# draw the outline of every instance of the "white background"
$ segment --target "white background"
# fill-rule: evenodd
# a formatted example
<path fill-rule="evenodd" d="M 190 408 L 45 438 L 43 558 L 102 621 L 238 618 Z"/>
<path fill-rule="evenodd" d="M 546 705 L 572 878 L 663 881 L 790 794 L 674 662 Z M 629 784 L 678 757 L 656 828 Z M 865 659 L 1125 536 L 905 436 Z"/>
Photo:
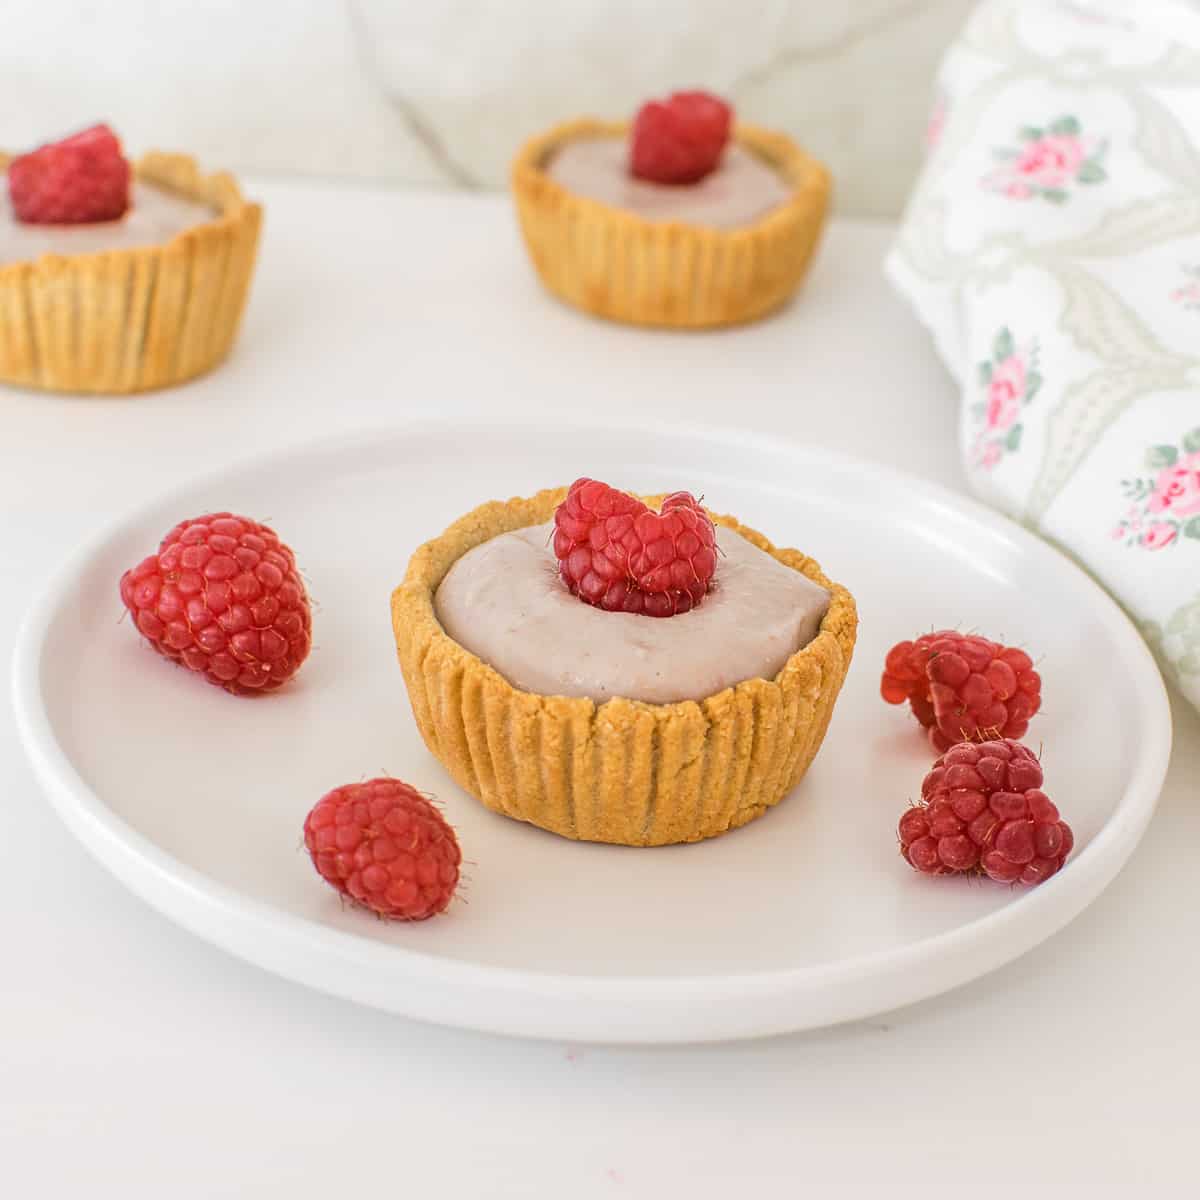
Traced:
<path fill-rule="evenodd" d="M 151 147 L 190 151 L 212 166 L 473 186 L 502 186 L 512 154 L 524 138 L 553 122 L 589 112 L 621 117 L 647 97 L 678 87 L 703 86 L 729 94 L 745 117 L 785 129 L 830 163 L 838 181 L 838 202 L 848 213 L 898 213 L 918 163 L 936 61 L 970 9 L 970 0 L 579 0 L 66 0 L 6 0 L 0 7 L 0 148 L 21 149 L 100 119 L 109 119 L 135 153 Z"/>
<path fill-rule="evenodd" d="M 13 1196 L 234 1197 L 426 1196 L 571 1198 L 778 1195 L 1185 1197 L 1193 1194 L 1200 997 L 1197 957 L 1200 715 L 1176 703 L 1176 752 L 1161 807 L 1141 847 L 1111 889 L 1072 926 L 1012 966 L 937 1000 L 845 1028 L 760 1042 L 703 1048 L 625 1050 L 518 1042 L 422 1026 L 309 993 L 226 957 L 169 924 L 120 888 L 72 842 L 40 796 L 18 748 L 7 708 L 0 709 L 0 1193 Z M 34 584 L 95 526 L 178 477 L 305 436 L 373 427 L 408 416 L 555 415 L 579 407 L 633 421 L 657 417 L 776 430 L 962 487 L 954 431 L 957 398 L 912 318 L 881 282 L 887 227 L 836 223 L 800 301 L 779 318 L 740 331 L 678 337 L 603 325 L 557 306 L 537 289 L 503 198 L 257 181 L 250 190 L 267 203 L 266 242 L 248 320 L 234 358 L 207 380 L 160 395 L 104 401 L 0 391 L 0 657 Z M 137 730 L 130 730 L 129 771 L 138 771 Z"/>

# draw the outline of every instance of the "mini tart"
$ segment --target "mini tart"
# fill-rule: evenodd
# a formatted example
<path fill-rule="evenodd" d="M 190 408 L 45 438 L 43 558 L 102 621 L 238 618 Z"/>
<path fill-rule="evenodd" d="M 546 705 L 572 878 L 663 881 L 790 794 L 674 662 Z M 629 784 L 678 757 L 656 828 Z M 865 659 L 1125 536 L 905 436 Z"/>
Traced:
<path fill-rule="evenodd" d="M 546 287 L 561 299 L 591 314 L 632 324 L 684 328 L 716 327 L 751 321 L 781 306 L 796 290 L 807 269 L 822 231 L 830 189 L 829 171 L 783 135 L 740 123 L 733 134 L 740 144 L 775 168 L 795 188 L 788 202 L 742 229 L 720 230 L 685 223 L 656 221 L 570 192 L 542 169 L 559 147 L 576 138 L 627 136 L 629 124 L 585 118 L 562 124 L 528 141 L 517 154 L 512 169 L 512 186 L 520 224 L 533 264 Z"/>
<path fill-rule="evenodd" d="M 618 698 L 606 702 L 522 692 L 444 632 L 433 608 L 436 589 L 454 562 L 468 551 L 499 534 L 548 521 L 567 492 L 564 487 L 477 508 L 417 550 L 390 604 L 399 660 L 416 720 L 426 745 L 461 786 L 490 809 L 572 839 L 641 846 L 695 841 L 716 836 L 757 818 L 795 787 L 818 751 L 851 660 L 858 621 L 854 600 L 846 589 L 828 580 L 814 561 L 795 550 L 775 548 L 764 536 L 726 516 L 712 517 L 831 592 L 831 604 L 814 640 L 794 653 L 774 680 L 750 679 L 702 700 L 658 705 Z"/>
<path fill-rule="evenodd" d="M 71 255 L 44 254 L 36 260 L 0 266 L 0 382 L 57 391 L 123 394 L 174 385 L 209 370 L 229 352 L 249 293 L 262 215 L 261 206 L 244 200 L 234 179 L 224 172 L 203 176 L 191 157 L 154 151 L 133 165 L 136 179 L 214 207 L 215 216 L 159 245 Z M 6 168 L 11 157 L 0 153 L 0 169 Z"/>

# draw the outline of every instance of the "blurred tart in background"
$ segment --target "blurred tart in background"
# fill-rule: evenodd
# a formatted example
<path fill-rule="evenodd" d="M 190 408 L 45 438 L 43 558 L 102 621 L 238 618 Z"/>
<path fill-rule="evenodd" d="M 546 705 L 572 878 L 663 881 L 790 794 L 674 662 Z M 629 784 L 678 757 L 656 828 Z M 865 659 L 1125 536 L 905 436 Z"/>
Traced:
<path fill-rule="evenodd" d="M 785 304 L 802 280 L 818 242 L 828 204 L 830 177 L 826 168 L 783 135 L 733 120 L 732 109 L 718 98 L 702 92 L 685 92 L 643 105 L 632 124 L 584 118 L 561 124 L 531 139 L 517 154 L 512 170 L 512 185 L 521 228 L 534 265 L 546 287 L 560 298 L 594 315 L 635 324 L 684 328 L 721 326 L 753 320 Z"/>
<path fill-rule="evenodd" d="M 20 156 L 0 155 L 5 181 L 0 208 L 0 382 L 66 392 L 127 393 L 173 385 L 207 371 L 225 356 L 233 343 L 248 295 L 261 223 L 261 206 L 246 201 L 229 173 L 203 174 L 186 155 L 154 152 L 131 164 L 110 128 L 98 125 Z"/>

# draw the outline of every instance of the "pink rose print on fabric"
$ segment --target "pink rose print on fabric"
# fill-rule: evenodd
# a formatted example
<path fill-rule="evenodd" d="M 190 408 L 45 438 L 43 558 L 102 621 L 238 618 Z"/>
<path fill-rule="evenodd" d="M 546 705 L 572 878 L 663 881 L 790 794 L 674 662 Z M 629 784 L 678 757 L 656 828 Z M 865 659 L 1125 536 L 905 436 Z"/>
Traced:
<path fill-rule="evenodd" d="M 1133 32 L 1138 28 L 1135 22 L 1110 12 L 1100 11 L 1090 5 L 1089 0 L 1059 0 L 1057 7 L 1063 12 L 1071 16 L 1082 25 L 1096 26 L 1122 29 Z"/>
<path fill-rule="evenodd" d="M 1026 142 L 1012 165 L 1012 171 L 1032 188 L 1049 189 L 1064 187 L 1074 179 L 1086 158 L 1083 144 L 1078 137 L 1053 135 Z"/>
<path fill-rule="evenodd" d="M 1140 539 L 1140 544 L 1148 549 L 1154 550 L 1161 549 L 1174 542 L 1178 535 L 1177 528 L 1173 525 L 1161 522 L 1151 524 Z"/>
<path fill-rule="evenodd" d="M 976 463 L 981 469 L 990 470 L 997 466 L 1003 457 L 1003 450 L 999 442 L 995 441 L 984 442 L 978 453 Z"/>
<path fill-rule="evenodd" d="M 981 184 L 987 189 L 1019 201 L 1040 198 L 1052 203 L 1061 204 L 1066 202 L 1074 185 L 1102 183 L 1108 176 L 1103 164 L 1108 142 L 1094 142 L 1082 136 L 1077 117 L 1066 115 L 1058 118 L 1047 127 L 1027 126 L 1018 131 L 1018 145 L 996 148 L 993 153 L 1000 165 L 982 177 Z"/>
<path fill-rule="evenodd" d="M 1157 476 L 1154 490 L 1147 504 L 1147 511 L 1158 514 L 1170 511 L 1173 516 L 1185 516 L 1200 512 L 1200 452 L 1185 455 L 1182 459 L 1177 459 L 1175 465 L 1163 468 Z"/>
<path fill-rule="evenodd" d="M 1026 373 L 1025 362 L 1014 352 L 993 367 L 988 387 L 985 418 L 989 430 L 1006 431 L 1014 425 L 1018 416 L 1026 387 Z"/>
<path fill-rule="evenodd" d="M 924 137 L 925 151 L 930 154 L 939 144 L 943 134 L 948 113 L 948 101 L 944 94 L 939 93 L 935 98 L 928 117 Z"/>
<path fill-rule="evenodd" d="M 1113 539 L 1124 540 L 1126 545 L 1155 550 L 1178 544 L 1182 538 L 1200 541 L 1200 427 L 1184 435 L 1179 444 L 1163 444 L 1152 446 L 1146 451 L 1145 465 L 1153 474 L 1122 480 L 1121 487 L 1126 498 L 1131 501 L 1125 516 L 1112 531 Z"/>
<path fill-rule="evenodd" d="M 993 339 L 991 357 L 978 364 L 979 380 L 985 394 L 983 399 L 972 407 L 971 413 L 980 426 L 976 434 L 970 457 L 972 464 L 979 469 L 989 471 L 998 466 L 1006 455 L 1019 450 L 1023 431 L 1022 408 L 1031 402 L 1040 388 L 1042 379 L 1037 369 L 1038 346 L 1034 341 L 1021 348 L 1015 344 L 1011 331 L 1004 326 Z"/>
<path fill-rule="evenodd" d="M 1185 265 L 1181 268 L 1186 278 L 1185 282 L 1174 288 L 1168 295 L 1172 302 L 1189 311 L 1200 311 L 1200 266 L 1194 265 Z"/>

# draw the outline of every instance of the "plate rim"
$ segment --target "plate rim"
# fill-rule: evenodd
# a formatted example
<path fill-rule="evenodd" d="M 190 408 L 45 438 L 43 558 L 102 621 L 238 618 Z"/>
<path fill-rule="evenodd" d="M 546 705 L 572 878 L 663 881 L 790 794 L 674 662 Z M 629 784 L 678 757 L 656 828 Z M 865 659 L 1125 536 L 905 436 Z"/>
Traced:
<path fill-rule="evenodd" d="M 287 443 L 265 452 L 245 454 L 158 491 L 107 521 L 62 561 L 37 590 L 20 624 L 13 656 L 12 697 L 18 734 L 36 777 L 69 830 L 121 883 L 171 920 L 236 957 L 324 992 L 425 1020 L 491 1032 L 591 1042 L 656 1043 L 733 1040 L 835 1024 L 900 1007 L 950 990 L 1011 962 L 1063 928 L 1100 895 L 1134 852 L 1157 806 L 1171 751 L 1173 728 L 1166 686 L 1150 651 L 1121 605 L 1082 567 L 1055 545 L 966 494 L 865 458 L 780 435 L 696 424 L 682 432 L 666 422 L 615 423 L 574 420 L 557 423 L 554 433 L 662 438 L 778 454 L 859 472 L 943 505 L 1034 552 L 1047 555 L 1089 592 L 1099 614 L 1138 663 L 1134 700 L 1147 729 L 1126 785 L 1104 826 L 1073 861 L 1069 886 L 1058 876 L 1009 905 L 927 938 L 822 964 L 744 972 L 668 976 L 571 974 L 473 962 L 380 942 L 318 923 L 237 890 L 178 859 L 120 817 L 77 772 L 54 732 L 39 679 L 47 632 L 80 573 L 112 542 L 130 531 L 149 511 L 258 467 L 267 470 L 303 457 L 333 460 L 386 443 L 469 432 L 502 436 L 549 432 L 540 421 L 457 421 L 422 419 Z M 279 963 L 277 954 L 253 953 L 242 944 L 247 935 L 274 940 L 282 952 L 305 950 L 407 983 L 423 982 L 458 993 L 464 988 L 493 998 L 577 1002 L 582 1019 L 553 1020 L 542 1010 L 534 1024 L 514 1011 L 468 1017 L 449 1017 L 418 996 L 410 1005 L 363 1000 L 359 990 L 315 981 L 302 968 Z M 640 1032 L 636 1024 L 610 1037 L 583 1010 L 614 1003 L 670 1009 L 701 992 L 705 1008 L 737 1013 L 736 1001 L 781 1001 L 887 976 L 892 998 L 878 1003 L 862 998 L 831 1019 L 774 1017 L 663 1022 L 657 1030 Z M 975 949 L 975 960 L 928 983 L 930 965 Z"/>

